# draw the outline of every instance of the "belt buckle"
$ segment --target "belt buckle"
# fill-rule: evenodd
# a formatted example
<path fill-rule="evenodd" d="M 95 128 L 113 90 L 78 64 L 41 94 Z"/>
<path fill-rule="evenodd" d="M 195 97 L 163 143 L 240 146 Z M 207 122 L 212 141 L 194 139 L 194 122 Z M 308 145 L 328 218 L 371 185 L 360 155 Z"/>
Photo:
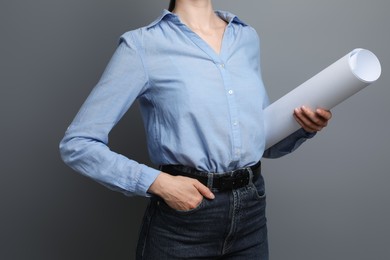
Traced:
<path fill-rule="evenodd" d="M 241 170 L 232 171 L 230 175 L 224 176 L 221 179 L 221 185 L 222 190 L 230 190 L 240 188 L 245 186 L 249 184 L 249 174 L 248 169 L 239 169 Z"/>

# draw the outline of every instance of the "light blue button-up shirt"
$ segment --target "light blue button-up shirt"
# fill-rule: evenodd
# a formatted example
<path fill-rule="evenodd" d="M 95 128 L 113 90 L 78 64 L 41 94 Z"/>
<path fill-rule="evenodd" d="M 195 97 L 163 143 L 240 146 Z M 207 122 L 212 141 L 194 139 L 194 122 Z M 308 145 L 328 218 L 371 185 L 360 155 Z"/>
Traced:
<path fill-rule="evenodd" d="M 259 161 L 262 156 L 279 157 L 292 151 L 310 136 L 301 129 L 264 153 L 265 140 L 264 134 L 263 110 L 268 104 L 268 98 L 261 79 L 259 41 L 256 31 L 228 12 L 216 12 L 227 23 L 220 53 L 216 53 L 208 44 L 181 22 L 178 16 L 165 10 L 163 14 L 150 25 L 125 33 L 120 39 L 120 43 L 100 80 L 87 99 L 66 132 L 60 144 L 61 155 L 64 161 L 75 170 L 113 189 L 118 190 L 128 195 L 137 195 L 148 196 L 147 190 L 161 171 L 137 162 L 110 150 L 107 145 L 109 132 L 134 102 L 138 100 L 147 135 L 148 152 L 154 165 L 179 164 L 194 167 L 200 170 L 218 173 L 252 165 Z"/>

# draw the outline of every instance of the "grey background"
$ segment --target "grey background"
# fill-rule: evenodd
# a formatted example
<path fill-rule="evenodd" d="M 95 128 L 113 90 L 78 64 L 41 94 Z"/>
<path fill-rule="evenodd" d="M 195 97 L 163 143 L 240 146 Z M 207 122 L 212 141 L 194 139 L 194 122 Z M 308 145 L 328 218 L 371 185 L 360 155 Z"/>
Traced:
<path fill-rule="evenodd" d="M 132 259 L 140 223 L 147 200 L 143 198 L 129 198 L 114 192 L 72 171 L 60 161 L 57 146 L 67 126 L 98 79 L 114 50 L 119 36 L 124 32 L 147 24 L 156 18 L 169 1 L 79 0 L 14 0 L 0 2 L 0 109 L 1 119 L 0 208 L 0 259 Z M 333 109 L 334 117 L 328 127 L 293 154 L 277 160 L 264 160 L 264 173 L 267 183 L 269 232 L 271 259 L 390 259 L 390 225 L 388 150 L 389 108 L 388 103 L 390 81 L 388 76 L 390 35 L 388 30 L 390 2 L 385 0 L 360 0 L 296 1 L 214 0 L 215 9 L 230 10 L 257 29 L 261 37 L 263 74 L 271 100 L 275 100 L 356 47 L 368 48 L 381 59 L 383 74 L 377 82 Z M 148 164 L 142 124 L 135 105 L 111 133 L 110 145 L 114 150 Z"/>

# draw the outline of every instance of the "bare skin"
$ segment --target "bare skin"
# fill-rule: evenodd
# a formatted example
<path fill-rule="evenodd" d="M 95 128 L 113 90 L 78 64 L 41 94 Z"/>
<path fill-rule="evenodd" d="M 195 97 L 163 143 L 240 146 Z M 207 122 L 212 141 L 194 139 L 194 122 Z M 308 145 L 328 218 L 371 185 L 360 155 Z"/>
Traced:
<path fill-rule="evenodd" d="M 177 0 L 175 8 L 173 11 L 173 13 L 177 14 L 182 22 L 186 25 L 209 45 L 218 55 L 221 49 L 223 36 L 227 23 L 218 16 L 214 11 L 210 0 Z"/>
<path fill-rule="evenodd" d="M 214 199 L 214 194 L 210 190 L 210 189 L 195 179 L 181 176 L 173 176 L 167 173 L 161 172 L 156 179 L 149 189 L 149 192 L 155 194 L 164 199 L 164 200 L 171 208 L 179 210 L 187 210 L 192 209 L 196 207 L 200 204 L 204 197 L 208 199 Z"/>
<path fill-rule="evenodd" d="M 148 192 L 160 196 L 171 208 L 179 210 L 189 210 L 197 207 L 204 198 L 209 199 L 214 199 L 215 197 L 211 190 L 197 180 L 191 178 L 180 176 L 173 176 L 167 173 L 161 172 L 153 183 L 149 188 Z M 219 18 L 214 11 L 210 0 L 177 0 L 175 8 L 173 12 L 177 14 L 183 23 L 196 33 L 213 48 L 216 53 L 220 53 L 223 35 L 226 27 L 226 22 Z M 332 116 L 330 111 L 322 109 L 317 109 L 314 111 L 309 108 L 303 106 L 294 110 L 293 115 L 299 124 L 308 132 L 314 133 L 323 129 L 328 123 Z"/>
<path fill-rule="evenodd" d="M 303 106 L 294 110 L 294 117 L 297 121 L 302 127 L 304 129 L 308 132 L 314 133 L 315 132 L 321 131 L 323 128 L 327 126 L 328 122 L 331 118 L 332 117 L 332 113 L 328 110 L 323 109 L 319 108 L 314 111 L 309 108 Z"/>

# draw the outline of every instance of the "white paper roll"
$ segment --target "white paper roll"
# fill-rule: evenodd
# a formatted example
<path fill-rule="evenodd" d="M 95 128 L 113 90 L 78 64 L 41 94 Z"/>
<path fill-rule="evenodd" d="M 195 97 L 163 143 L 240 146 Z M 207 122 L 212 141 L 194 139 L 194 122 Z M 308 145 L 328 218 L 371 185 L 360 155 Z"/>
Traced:
<path fill-rule="evenodd" d="M 299 86 L 267 107 L 264 111 L 265 120 L 266 148 L 270 147 L 300 128 L 300 126 L 293 117 L 293 110 L 304 105 L 313 109 L 319 108 L 330 109 L 378 79 L 381 73 L 381 66 L 377 57 L 370 51 L 363 49 L 355 49 L 322 71 Z"/>

